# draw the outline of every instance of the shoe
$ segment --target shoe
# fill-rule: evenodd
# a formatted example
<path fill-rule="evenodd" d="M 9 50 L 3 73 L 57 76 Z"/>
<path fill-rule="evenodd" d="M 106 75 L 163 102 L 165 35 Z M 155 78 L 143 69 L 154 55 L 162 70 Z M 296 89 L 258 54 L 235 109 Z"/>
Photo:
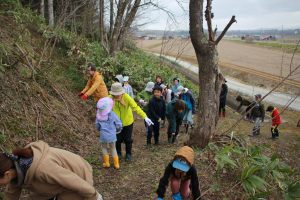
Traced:
<path fill-rule="evenodd" d="M 107 154 L 108 155 L 103 155 L 103 167 L 105 168 L 109 168 L 110 166 L 109 155 Z"/>
<path fill-rule="evenodd" d="M 126 160 L 126 162 L 130 162 L 132 158 L 133 157 L 129 154 L 126 154 L 125 162 Z"/>
<path fill-rule="evenodd" d="M 120 167 L 119 163 L 119 159 L 118 156 L 114 156 L 113 158 L 114 166 L 115 169 L 119 169 Z"/>

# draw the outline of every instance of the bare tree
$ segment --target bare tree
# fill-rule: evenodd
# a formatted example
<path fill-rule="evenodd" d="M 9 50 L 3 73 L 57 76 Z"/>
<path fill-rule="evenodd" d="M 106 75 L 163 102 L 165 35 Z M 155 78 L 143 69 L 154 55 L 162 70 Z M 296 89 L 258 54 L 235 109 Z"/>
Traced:
<path fill-rule="evenodd" d="M 104 31 L 104 0 L 99 0 L 99 35 L 101 43 L 103 43 Z"/>
<path fill-rule="evenodd" d="M 190 0 L 189 6 L 190 26 L 190 33 L 191 39 L 196 55 L 199 67 L 199 110 L 197 126 L 191 134 L 189 144 L 193 146 L 197 146 L 204 148 L 209 142 L 211 137 L 215 134 L 218 117 L 219 97 L 222 80 L 219 71 L 217 45 L 231 25 L 236 21 L 234 15 L 219 37 L 215 40 L 215 31 L 212 30 L 212 19 L 213 15 L 211 12 L 211 0 L 207 0 L 207 4 L 205 12 L 205 18 L 207 22 L 208 30 L 208 39 L 205 35 L 203 25 L 203 8 L 204 0 Z"/>
<path fill-rule="evenodd" d="M 53 0 L 48 0 L 48 10 L 49 20 L 49 24 L 50 26 L 54 26 L 54 15 L 53 4 Z"/>
<path fill-rule="evenodd" d="M 114 1 L 112 0 L 110 0 L 110 23 L 109 32 L 109 36 L 112 36 L 113 27 L 114 23 Z M 112 39 L 110 38 L 109 38 L 110 40 Z"/>
<path fill-rule="evenodd" d="M 45 9 L 44 0 L 41 0 L 40 3 L 40 14 L 44 19 L 45 15 Z"/>

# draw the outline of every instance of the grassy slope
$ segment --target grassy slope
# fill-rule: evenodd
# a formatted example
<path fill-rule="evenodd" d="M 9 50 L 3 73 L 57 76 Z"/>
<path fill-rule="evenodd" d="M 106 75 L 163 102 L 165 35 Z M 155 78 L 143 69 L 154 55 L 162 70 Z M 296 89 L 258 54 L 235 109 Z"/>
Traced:
<path fill-rule="evenodd" d="M 161 145 L 157 147 L 145 148 L 145 129 L 142 120 L 137 120 L 134 131 L 133 163 L 128 164 L 122 161 L 120 171 L 102 169 L 99 159 L 100 149 L 94 127 L 94 113 L 93 102 L 84 103 L 75 96 L 84 84 L 80 67 L 82 60 L 76 56 L 67 56 L 67 49 L 59 42 L 58 48 L 54 48 L 52 57 L 44 61 L 38 69 L 37 64 L 42 55 L 45 39 L 33 22 L 16 23 L 15 17 L 10 14 L 0 16 L 0 21 L 5 29 L 0 29 L 1 43 L 6 53 L 1 55 L 1 68 L 2 72 L 0 77 L 1 87 L 0 97 L 1 101 L 0 114 L 1 119 L 0 126 L 0 144 L 2 148 L 9 149 L 16 145 L 21 146 L 38 138 L 46 141 L 52 145 L 69 150 L 85 157 L 94 166 L 95 183 L 98 190 L 104 195 L 105 199 L 154 199 L 156 187 L 166 165 L 172 158 L 176 150 L 183 144 L 171 145 L 166 144 L 166 129 L 161 130 Z M 240 187 L 230 191 L 235 182 L 229 175 L 216 173 L 213 157 L 209 157 L 204 153 L 196 150 L 196 163 L 201 185 L 201 190 L 205 195 L 205 199 L 222 199 L 226 197 L 235 200 L 237 195 L 240 199 L 246 199 Z M 178 74 L 161 66 L 159 62 L 140 52 L 125 54 L 120 54 L 117 60 L 107 62 L 109 67 L 102 67 L 108 70 L 120 66 L 125 66 L 125 73 L 134 76 L 133 80 L 139 80 L 139 82 L 133 82 L 134 87 L 140 90 L 143 84 L 156 74 L 159 68 L 168 81 Z M 29 54 L 25 54 L 36 69 L 35 79 L 31 78 L 31 69 L 28 65 L 26 58 L 16 49 L 14 43 L 16 43 Z M 233 122 L 238 116 L 234 113 L 229 112 L 230 118 L 220 122 L 227 125 Z M 147 65 L 150 69 L 142 71 L 137 70 L 140 65 L 142 70 Z M 269 132 L 266 125 L 264 133 L 265 138 Z M 28 33 L 20 37 L 19 33 L 24 31 Z M 18 59 L 18 63 L 13 66 L 8 66 L 5 64 L 14 64 Z M 248 124 L 240 130 L 248 130 Z M 129 69 L 133 64 L 134 70 Z M 184 80 L 185 85 L 189 84 Z M 169 194 L 166 199 L 170 199 Z M 47 49 L 46 54 L 50 53 Z"/>

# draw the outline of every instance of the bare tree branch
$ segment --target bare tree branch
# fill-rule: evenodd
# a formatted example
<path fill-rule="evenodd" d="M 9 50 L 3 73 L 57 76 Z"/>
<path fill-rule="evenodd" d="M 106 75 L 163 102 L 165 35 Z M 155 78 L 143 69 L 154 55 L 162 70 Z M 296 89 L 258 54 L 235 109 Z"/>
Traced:
<path fill-rule="evenodd" d="M 235 18 L 235 16 L 232 16 L 231 20 L 229 22 L 225 28 L 215 42 L 215 45 L 219 45 L 218 44 L 224 36 L 230 27 L 234 22 L 237 22 Z"/>
<path fill-rule="evenodd" d="M 207 22 L 208 31 L 209 37 L 209 41 L 214 42 L 214 37 L 212 29 L 212 24 L 211 17 L 212 17 L 211 13 L 212 5 L 211 7 L 212 0 L 207 0 L 207 4 L 205 12 L 205 18 Z"/>

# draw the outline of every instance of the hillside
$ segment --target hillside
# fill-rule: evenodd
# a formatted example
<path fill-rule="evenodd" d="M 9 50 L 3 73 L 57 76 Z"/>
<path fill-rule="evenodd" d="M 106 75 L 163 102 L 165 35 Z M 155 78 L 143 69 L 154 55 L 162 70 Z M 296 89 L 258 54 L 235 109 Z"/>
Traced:
<path fill-rule="evenodd" d="M 180 74 L 158 59 L 139 50 L 132 44 L 114 57 L 107 56 L 97 40 L 93 40 L 82 37 L 63 29 L 48 27 L 43 20 L 30 10 L 23 8 L 20 4 L 0 3 L 0 89 L 0 145 L 1 149 L 10 150 L 16 146 L 22 146 L 32 141 L 39 140 L 44 140 L 52 146 L 66 149 L 84 157 L 93 166 L 95 186 L 103 196 L 105 200 L 113 200 L 124 199 L 137 200 L 156 199 L 156 189 L 165 167 L 172 158 L 187 136 L 182 133 L 177 143 L 173 145 L 167 144 L 166 127 L 161 130 L 161 145 L 146 147 L 146 142 L 144 122 L 137 117 L 134 127 L 133 160 L 130 164 L 122 160 L 120 170 L 104 169 L 100 160 L 101 152 L 97 132 L 94 125 L 95 115 L 94 101 L 90 100 L 84 103 L 78 96 L 78 92 L 85 86 L 85 68 L 88 62 L 93 62 L 103 74 L 106 84 L 110 87 L 113 77 L 117 74 L 124 74 L 130 76 L 135 93 L 143 90 L 145 84 L 159 74 L 165 77 L 166 82 L 170 82 L 174 77 L 179 76 L 185 86 L 192 89 L 197 96 L 197 87 Z M 196 156 L 195 165 L 198 171 L 203 199 L 253 199 L 265 196 L 270 199 L 281 199 L 285 196 L 292 200 L 299 188 L 299 136 L 293 133 L 300 129 L 288 129 L 296 122 L 292 121 L 284 126 L 287 136 L 282 140 L 274 141 L 274 145 L 268 148 L 269 124 L 263 126 L 262 137 L 255 139 L 249 139 L 246 134 L 250 126 L 248 122 L 242 122 L 234 134 L 238 135 L 246 146 L 240 147 L 236 142 L 225 137 L 216 138 L 206 149 L 202 150 L 195 148 Z M 227 118 L 220 122 L 218 131 L 221 132 L 234 123 L 239 117 L 238 113 L 229 110 Z M 248 167 L 256 164 L 261 166 L 256 171 L 264 172 L 266 176 L 260 176 L 258 186 L 251 182 L 247 184 L 248 178 L 254 178 L 254 172 L 250 172 Z M 247 172 L 248 177 L 241 178 L 241 172 Z M 0 199 L 3 199 L 3 188 L 0 188 Z M 26 190 L 22 199 L 29 199 Z M 169 190 L 165 199 L 171 199 Z M 298 116 L 296 114 L 291 117 L 295 120 Z M 265 189 L 271 185 L 270 190 Z"/>

